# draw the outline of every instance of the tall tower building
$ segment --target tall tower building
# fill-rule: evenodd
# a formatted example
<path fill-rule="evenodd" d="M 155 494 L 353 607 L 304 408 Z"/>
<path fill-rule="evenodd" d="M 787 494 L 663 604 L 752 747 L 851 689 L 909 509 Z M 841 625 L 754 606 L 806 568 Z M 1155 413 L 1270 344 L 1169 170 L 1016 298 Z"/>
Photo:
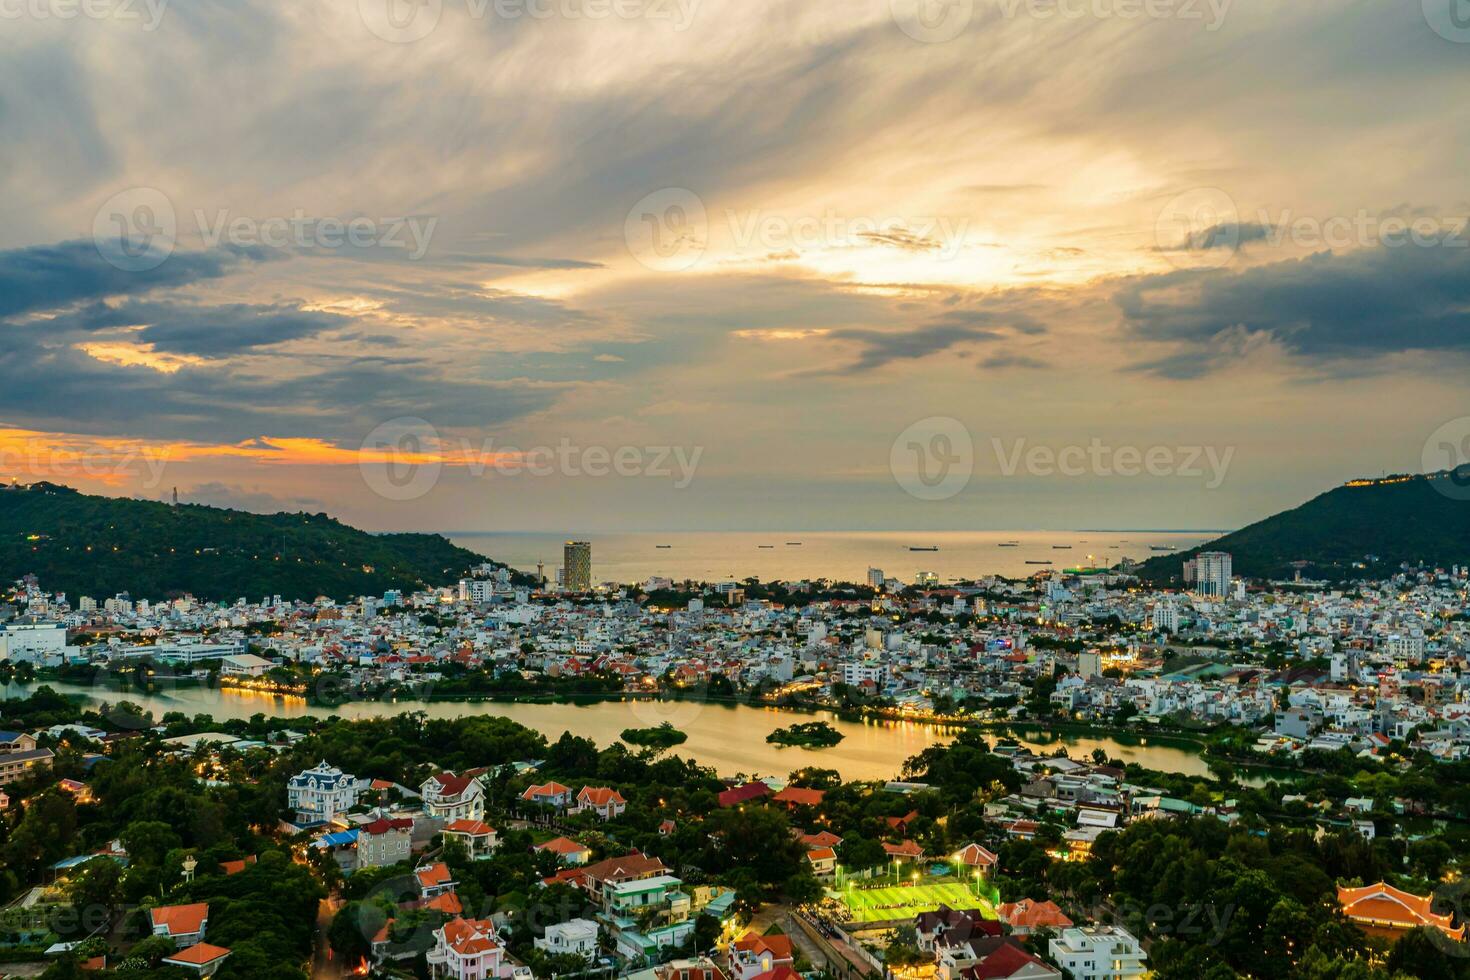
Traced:
<path fill-rule="evenodd" d="M 1232 555 L 1224 552 L 1200 552 L 1195 559 L 1195 574 L 1196 592 L 1203 596 L 1224 597 L 1229 596 L 1232 577 Z"/>
<path fill-rule="evenodd" d="M 583 592 L 591 590 L 591 543 L 586 541 L 567 541 L 564 546 L 563 587 L 570 591 Z"/>

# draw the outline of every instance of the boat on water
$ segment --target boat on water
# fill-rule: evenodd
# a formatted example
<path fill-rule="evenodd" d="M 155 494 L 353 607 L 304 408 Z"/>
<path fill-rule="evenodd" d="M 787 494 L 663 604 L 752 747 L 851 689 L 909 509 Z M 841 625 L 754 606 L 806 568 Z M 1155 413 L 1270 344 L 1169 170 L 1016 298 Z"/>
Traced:
<path fill-rule="evenodd" d="M 1175 550 L 1175 547 L 1171 545 L 1150 545 L 1150 550 L 1158 552 L 1171 551 Z"/>
<path fill-rule="evenodd" d="M 940 550 L 938 546 L 911 546 L 907 549 L 912 552 L 937 552 Z"/>
<path fill-rule="evenodd" d="M 784 543 L 788 546 L 800 546 L 804 543 L 800 541 L 788 541 Z"/>
<path fill-rule="evenodd" d="M 1009 548 L 1019 547 L 1019 543 L 1015 542 L 1004 542 L 998 544 L 998 547 Z"/>
<path fill-rule="evenodd" d="M 672 546 L 668 544 L 657 544 L 655 547 L 658 549 L 670 549 Z"/>
<path fill-rule="evenodd" d="M 1073 546 L 1069 545 L 1054 545 L 1051 547 L 1055 550 L 1071 550 Z"/>
<path fill-rule="evenodd" d="M 1025 564 L 1032 565 L 1050 565 L 1053 563 L 1049 560 L 1026 560 Z"/>
<path fill-rule="evenodd" d="M 758 549 L 773 549 L 775 545 L 758 545 Z"/>

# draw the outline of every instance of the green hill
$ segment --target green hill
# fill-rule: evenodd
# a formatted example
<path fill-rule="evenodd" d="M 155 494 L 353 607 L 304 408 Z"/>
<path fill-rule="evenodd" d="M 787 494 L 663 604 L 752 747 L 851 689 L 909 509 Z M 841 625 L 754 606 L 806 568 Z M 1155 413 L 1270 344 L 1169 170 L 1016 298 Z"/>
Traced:
<path fill-rule="evenodd" d="M 260 514 L 192 504 L 173 506 L 158 502 L 87 495 L 48 482 L 0 490 L 0 580 L 12 581 L 30 573 L 37 576 L 43 589 L 103 598 L 128 590 L 135 598 L 161 598 L 186 592 L 206 600 L 260 599 L 270 595 L 309 600 L 323 594 L 338 599 L 452 583 L 485 558 L 433 534 L 371 534 L 343 524 L 323 514 L 290 513 Z"/>
<path fill-rule="evenodd" d="M 1249 577 L 1290 578 L 1300 567 L 1303 577 L 1336 580 L 1377 577 L 1394 572 L 1403 562 L 1437 565 L 1470 564 L 1470 472 L 1465 466 L 1456 471 L 1370 480 L 1355 480 L 1331 490 L 1290 511 L 1277 514 L 1189 551 L 1152 558 L 1142 564 L 1139 575 L 1158 584 L 1180 583 L 1183 562 L 1201 551 L 1226 551 L 1232 555 L 1235 573 Z"/>

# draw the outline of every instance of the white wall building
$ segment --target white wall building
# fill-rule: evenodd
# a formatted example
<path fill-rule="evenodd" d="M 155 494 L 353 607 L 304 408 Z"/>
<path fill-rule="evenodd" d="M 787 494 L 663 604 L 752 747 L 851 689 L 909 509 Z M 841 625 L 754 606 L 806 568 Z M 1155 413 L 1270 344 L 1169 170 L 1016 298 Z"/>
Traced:
<path fill-rule="evenodd" d="M 1143 977 L 1147 971 L 1144 965 L 1146 957 L 1139 943 L 1127 930 L 1114 926 L 1067 928 L 1049 942 L 1049 950 L 1052 960 L 1078 980 L 1122 980 Z"/>
<path fill-rule="evenodd" d="M 317 766 L 292 777 L 288 783 L 288 805 L 296 811 L 298 822 L 330 822 L 357 804 L 359 791 L 357 778 L 323 761 Z"/>

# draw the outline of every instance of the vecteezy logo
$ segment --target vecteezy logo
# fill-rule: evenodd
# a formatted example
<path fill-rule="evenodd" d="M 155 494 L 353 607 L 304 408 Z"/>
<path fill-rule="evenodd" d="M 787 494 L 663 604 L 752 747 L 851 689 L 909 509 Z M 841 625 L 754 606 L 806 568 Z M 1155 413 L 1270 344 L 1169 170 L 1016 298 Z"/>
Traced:
<path fill-rule="evenodd" d="M 441 444 L 437 430 L 425 420 L 415 417 L 404 417 L 391 420 L 376 427 L 364 440 L 359 450 L 359 468 L 366 484 L 373 492 L 388 500 L 403 501 L 417 499 L 428 493 L 436 484 L 442 469 Z"/>
<path fill-rule="evenodd" d="M 1434 431 L 1424 444 L 1422 458 L 1424 471 L 1431 474 L 1447 470 L 1443 477 L 1431 479 L 1431 485 L 1444 495 L 1457 500 L 1470 500 L 1470 416 L 1463 416 L 1446 422 Z"/>
<path fill-rule="evenodd" d="M 94 214 L 93 231 L 94 243 L 102 259 L 120 270 L 131 272 L 147 271 L 158 267 L 171 255 L 176 245 L 177 233 L 176 215 L 171 201 L 159 190 L 149 187 L 134 187 L 113 195 Z"/>
<path fill-rule="evenodd" d="M 439 23 L 443 10 L 443 0 L 358 0 L 359 14 L 368 30 L 380 39 L 394 43 L 411 43 L 422 39 L 432 33 Z"/>
<path fill-rule="evenodd" d="M 918 499 L 933 501 L 948 499 L 961 492 L 969 483 L 973 470 L 974 458 L 973 443 L 968 429 L 956 419 L 947 417 L 929 417 L 916 422 L 907 428 L 894 440 L 890 452 L 890 470 L 899 487 Z"/>
<path fill-rule="evenodd" d="M 1233 260 L 1240 246 L 1240 232 L 1238 210 L 1232 198 L 1222 189 L 1210 187 L 1193 189 L 1177 196 L 1167 203 L 1157 217 L 1155 231 L 1156 247 L 1171 263 L 1181 268 L 1222 268 Z"/>
<path fill-rule="evenodd" d="M 974 14 L 974 0 L 889 0 L 890 12 L 895 22 L 904 33 L 915 40 L 926 43 L 941 43 L 956 39 L 968 26 Z"/>
<path fill-rule="evenodd" d="M 1426 21 L 1435 32 L 1448 40 L 1458 43 L 1470 43 L 1470 0 L 1422 0 L 1422 9 Z"/>
<path fill-rule="evenodd" d="M 697 194 L 685 188 L 665 188 L 644 196 L 630 209 L 625 220 L 625 240 L 632 256 L 646 267 L 658 271 L 683 271 L 695 265 L 703 256 L 708 246 L 708 220 L 706 208 Z"/>

